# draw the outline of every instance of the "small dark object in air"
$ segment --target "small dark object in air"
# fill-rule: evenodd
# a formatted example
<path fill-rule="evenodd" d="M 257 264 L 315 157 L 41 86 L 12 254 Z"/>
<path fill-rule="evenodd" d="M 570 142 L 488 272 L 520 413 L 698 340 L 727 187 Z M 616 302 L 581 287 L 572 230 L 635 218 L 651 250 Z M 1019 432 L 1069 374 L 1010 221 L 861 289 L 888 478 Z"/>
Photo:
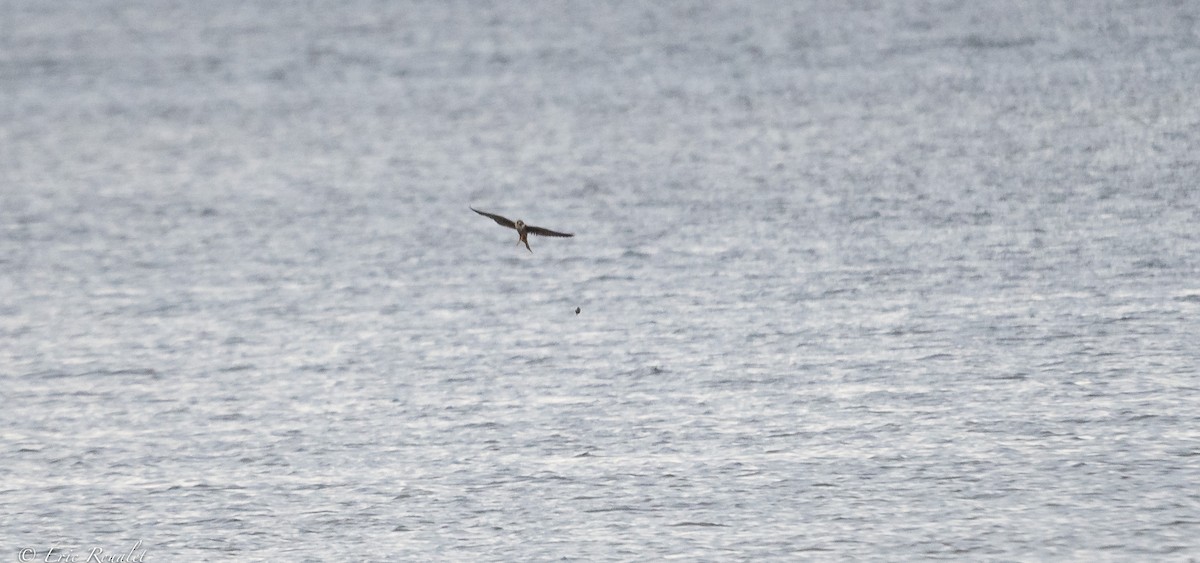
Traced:
<path fill-rule="evenodd" d="M 580 306 L 575 309 L 575 313 L 576 315 L 580 314 L 581 310 Z"/>

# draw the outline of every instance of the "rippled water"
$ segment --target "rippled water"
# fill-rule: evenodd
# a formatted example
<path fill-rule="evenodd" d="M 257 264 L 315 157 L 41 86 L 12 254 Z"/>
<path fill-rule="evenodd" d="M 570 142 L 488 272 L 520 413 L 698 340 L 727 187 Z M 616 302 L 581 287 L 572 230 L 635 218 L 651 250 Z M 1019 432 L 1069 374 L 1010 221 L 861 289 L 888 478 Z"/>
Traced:
<path fill-rule="evenodd" d="M 590 560 L 721 559 L 1184 560 L 1200 558 L 1200 322 L 1200 103 L 1200 11 L 1190 3 L 1094 2 L 603 3 L 183 2 L 149 1 L 51 3 L 13 0 L 0 4 L 0 523 L 4 559 L 141 550 L 145 560 Z M 571 239 L 531 238 L 532 254 L 469 205 L 578 235 Z"/>

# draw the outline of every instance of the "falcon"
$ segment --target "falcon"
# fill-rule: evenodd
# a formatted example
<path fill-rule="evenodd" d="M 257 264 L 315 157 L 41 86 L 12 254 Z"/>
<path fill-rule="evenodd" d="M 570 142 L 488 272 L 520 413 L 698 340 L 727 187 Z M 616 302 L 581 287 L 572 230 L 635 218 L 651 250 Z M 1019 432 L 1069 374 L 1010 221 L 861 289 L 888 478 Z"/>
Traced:
<path fill-rule="evenodd" d="M 492 219 L 498 224 L 505 227 L 515 229 L 519 236 L 518 244 L 524 243 L 527 249 L 532 253 L 527 236 L 531 234 L 542 236 L 561 237 L 573 237 L 573 233 L 564 233 L 526 224 L 521 220 L 514 221 L 499 215 L 478 210 L 470 207 L 471 210 L 479 214 Z"/>

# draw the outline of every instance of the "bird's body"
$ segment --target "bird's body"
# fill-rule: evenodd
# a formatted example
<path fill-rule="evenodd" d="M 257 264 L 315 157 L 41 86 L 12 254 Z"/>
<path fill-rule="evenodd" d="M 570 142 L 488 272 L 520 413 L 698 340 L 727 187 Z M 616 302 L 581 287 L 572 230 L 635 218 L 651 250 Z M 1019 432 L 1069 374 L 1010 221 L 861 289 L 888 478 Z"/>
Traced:
<path fill-rule="evenodd" d="M 526 224 L 521 220 L 512 221 L 502 216 L 478 210 L 471 207 L 471 210 L 481 215 L 491 218 L 498 224 L 505 227 L 515 229 L 519 236 L 518 244 L 524 244 L 529 251 L 532 252 L 528 242 L 528 235 L 533 234 L 541 236 L 564 237 L 573 237 L 573 233 L 564 233 Z"/>

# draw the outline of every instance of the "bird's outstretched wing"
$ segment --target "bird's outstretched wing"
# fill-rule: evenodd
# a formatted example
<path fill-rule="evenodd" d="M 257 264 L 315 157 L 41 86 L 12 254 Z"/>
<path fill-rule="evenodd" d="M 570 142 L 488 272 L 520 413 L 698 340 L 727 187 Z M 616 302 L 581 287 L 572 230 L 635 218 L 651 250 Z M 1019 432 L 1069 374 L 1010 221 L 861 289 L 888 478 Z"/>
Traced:
<path fill-rule="evenodd" d="M 514 222 L 502 216 L 477 210 L 472 207 L 470 209 L 481 215 L 491 218 L 498 224 L 505 227 L 515 229 L 516 227 Z"/>
<path fill-rule="evenodd" d="M 528 233 L 542 236 L 561 237 L 573 237 L 573 233 L 562 233 L 539 227 L 526 225 L 526 229 Z"/>

